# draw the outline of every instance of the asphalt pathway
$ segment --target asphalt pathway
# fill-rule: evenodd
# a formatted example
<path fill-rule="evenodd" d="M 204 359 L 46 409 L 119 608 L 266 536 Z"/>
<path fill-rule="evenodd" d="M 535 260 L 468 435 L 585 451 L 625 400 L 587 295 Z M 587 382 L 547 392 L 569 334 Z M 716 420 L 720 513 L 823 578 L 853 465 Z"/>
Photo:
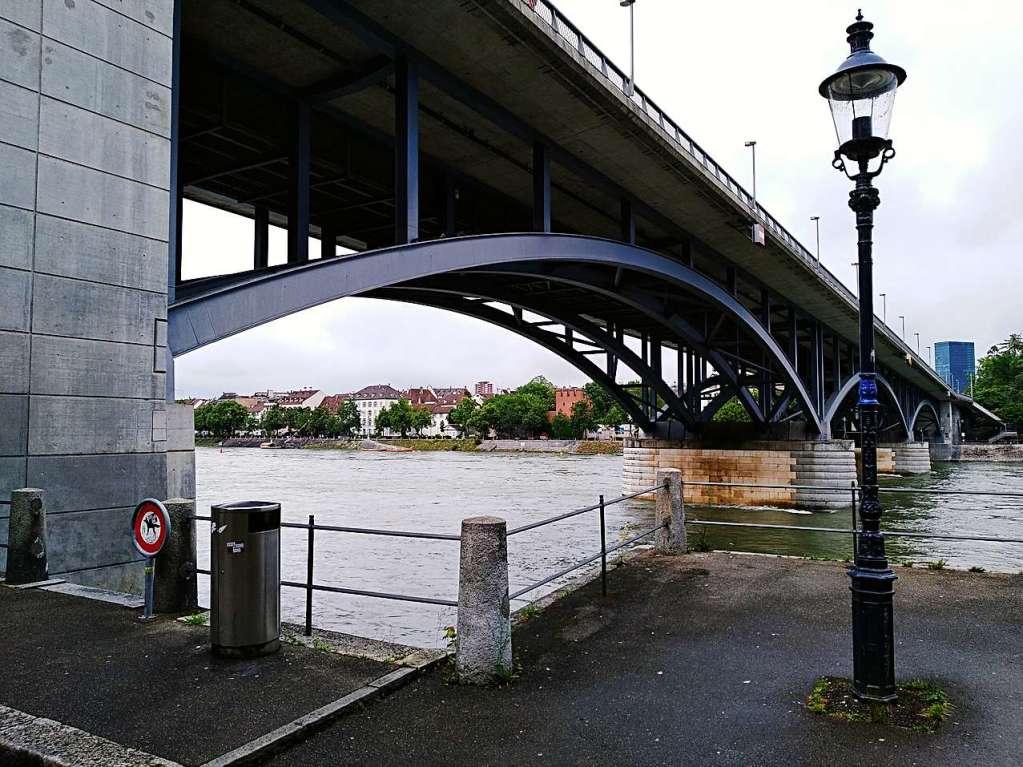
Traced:
<path fill-rule="evenodd" d="M 726 554 L 694 554 L 676 559 L 645 555 L 612 572 L 610 597 L 602 601 L 597 583 L 574 593 L 520 626 L 513 637 L 520 678 L 501 689 L 475 689 L 451 684 L 448 672 L 435 670 L 361 712 L 350 714 L 270 761 L 275 765 L 631 765 L 971 765 L 1019 767 L 1023 758 L 1023 577 L 898 569 L 896 608 L 897 667 L 900 678 L 924 677 L 945 686 L 955 706 L 951 719 L 934 735 L 874 725 L 834 722 L 809 713 L 802 706 L 816 676 L 851 674 L 848 578 L 841 564 Z"/>
<path fill-rule="evenodd" d="M 49 718 L 130 747 L 190 766 L 215 758 L 335 700 L 396 668 L 391 664 L 286 645 L 279 654 L 255 660 L 220 660 L 210 654 L 209 630 L 165 618 L 143 624 L 136 619 L 140 611 L 83 598 L 38 590 L 21 591 L 0 587 L 0 703 L 36 716 Z"/>

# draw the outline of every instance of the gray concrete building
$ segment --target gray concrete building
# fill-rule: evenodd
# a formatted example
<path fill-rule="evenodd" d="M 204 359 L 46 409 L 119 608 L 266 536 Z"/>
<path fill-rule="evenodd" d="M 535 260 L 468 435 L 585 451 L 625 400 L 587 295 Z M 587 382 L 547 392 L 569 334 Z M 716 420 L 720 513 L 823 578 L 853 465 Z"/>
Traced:
<path fill-rule="evenodd" d="M 169 359 L 166 344 L 169 233 L 171 229 L 171 108 L 173 3 L 148 0 L 0 0 L 0 255 L 0 498 L 7 499 L 11 489 L 30 485 L 47 490 L 51 573 L 136 559 L 128 535 L 131 510 L 142 497 L 194 496 L 190 409 L 167 403 Z M 72 578 L 127 589 L 139 588 L 141 568 L 130 565 L 79 572 Z M 7 507 L 0 506 L 0 540 L 7 537 Z"/>

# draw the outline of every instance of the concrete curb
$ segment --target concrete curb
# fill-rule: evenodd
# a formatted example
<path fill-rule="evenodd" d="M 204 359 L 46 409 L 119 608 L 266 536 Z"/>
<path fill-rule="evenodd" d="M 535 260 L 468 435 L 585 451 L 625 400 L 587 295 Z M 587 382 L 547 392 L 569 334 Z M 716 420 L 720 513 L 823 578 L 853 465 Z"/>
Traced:
<path fill-rule="evenodd" d="M 103 765 L 107 767 L 181 767 L 179 764 L 120 744 L 53 720 L 34 716 L 0 704 L 0 763 L 14 767 L 22 765 L 34 767 L 75 767 L 79 765 Z"/>
<path fill-rule="evenodd" d="M 332 702 L 212 760 L 205 763 L 199 767 L 225 767 L 253 763 L 283 749 L 294 741 L 302 739 L 347 713 L 354 707 L 366 704 L 391 692 L 407 683 L 427 669 L 447 659 L 448 653 L 415 668 L 400 668 L 371 681 L 364 686 Z"/>

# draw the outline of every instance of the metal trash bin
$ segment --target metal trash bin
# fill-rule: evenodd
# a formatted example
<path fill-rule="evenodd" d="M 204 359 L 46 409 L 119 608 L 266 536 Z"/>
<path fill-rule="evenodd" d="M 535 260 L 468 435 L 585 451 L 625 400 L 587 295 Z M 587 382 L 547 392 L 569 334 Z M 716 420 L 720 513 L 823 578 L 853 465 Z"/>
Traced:
<path fill-rule="evenodd" d="M 245 501 L 211 506 L 211 631 L 212 649 L 215 654 L 230 657 L 253 657 L 272 653 L 280 650 L 280 503 Z"/>

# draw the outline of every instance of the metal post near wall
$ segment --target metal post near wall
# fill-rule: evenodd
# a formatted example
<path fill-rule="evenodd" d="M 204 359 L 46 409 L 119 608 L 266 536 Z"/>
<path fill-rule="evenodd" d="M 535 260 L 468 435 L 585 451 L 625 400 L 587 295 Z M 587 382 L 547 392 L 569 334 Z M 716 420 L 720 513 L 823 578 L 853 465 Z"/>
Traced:
<path fill-rule="evenodd" d="M 600 533 L 601 555 L 601 580 L 602 596 L 607 597 L 607 554 L 606 535 L 605 512 L 605 503 L 604 494 L 599 495 L 599 511 Z"/>
<path fill-rule="evenodd" d="M 307 553 L 305 628 L 304 630 L 305 636 L 312 636 L 313 591 L 314 563 L 314 549 L 315 519 L 314 515 L 309 515 L 308 520 Z"/>

